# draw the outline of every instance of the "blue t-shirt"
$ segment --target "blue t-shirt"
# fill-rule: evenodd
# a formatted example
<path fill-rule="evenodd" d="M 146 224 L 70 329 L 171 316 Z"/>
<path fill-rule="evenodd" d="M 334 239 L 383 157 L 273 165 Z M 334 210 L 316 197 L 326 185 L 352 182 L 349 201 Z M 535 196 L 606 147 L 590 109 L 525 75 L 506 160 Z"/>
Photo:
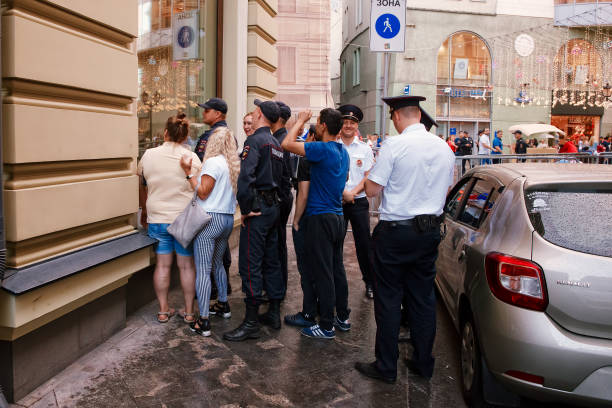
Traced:
<path fill-rule="evenodd" d="M 342 194 L 347 180 L 349 169 L 349 156 L 346 150 L 341 144 L 334 142 L 310 142 L 305 144 L 305 149 L 306 157 L 310 163 L 310 183 L 309 192 L 306 210 L 306 216 L 329 213 L 342 215 Z"/>
<path fill-rule="evenodd" d="M 503 145 L 502 141 L 499 137 L 495 136 L 492 144 L 493 148 L 498 147 L 503 151 Z M 501 152 L 498 152 L 492 149 L 491 154 L 501 154 Z"/>

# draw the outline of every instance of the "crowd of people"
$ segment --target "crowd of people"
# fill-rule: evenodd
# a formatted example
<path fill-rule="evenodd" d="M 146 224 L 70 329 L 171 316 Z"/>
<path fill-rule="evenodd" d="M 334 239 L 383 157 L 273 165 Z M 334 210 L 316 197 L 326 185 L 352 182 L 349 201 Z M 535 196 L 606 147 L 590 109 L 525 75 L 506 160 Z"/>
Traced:
<path fill-rule="evenodd" d="M 301 310 L 284 315 L 284 324 L 298 327 L 303 336 L 318 339 L 334 339 L 337 331 L 351 331 L 348 284 L 343 259 L 344 240 L 350 222 L 366 298 L 373 299 L 377 326 L 375 362 L 354 365 L 363 375 L 387 382 L 396 381 L 399 333 L 401 321 L 409 325 L 414 352 L 408 368 L 429 379 L 433 372 L 432 348 L 435 330 L 434 264 L 440 239 L 439 227 L 445 196 L 453 181 L 454 157 L 448 145 L 427 131 L 433 122 L 418 104 L 425 98 L 405 96 L 385 99 L 391 110 L 391 119 L 400 135 L 381 142 L 376 134 L 362 141 L 358 128 L 364 113 L 354 104 L 320 111 L 315 125 L 310 125 L 312 112 L 300 112 L 293 120 L 290 107 L 281 102 L 256 100 L 254 110 L 243 117 L 243 130 L 247 136 L 241 151 L 225 120 L 228 108 L 224 100 L 213 97 L 201 105 L 203 122 L 210 126 L 191 151 L 185 143 L 190 126 L 183 113 L 169 118 L 164 129 L 164 144 L 146 151 L 139 163 L 141 222 L 157 242 L 155 249 L 157 261 L 152 279 L 159 304 L 158 321 L 166 324 L 177 312 L 195 334 L 211 336 L 211 316 L 230 318 L 228 270 L 232 260 L 227 244 L 234 225 L 234 215 L 238 207 L 241 215 L 238 265 L 246 311 L 241 323 L 222 337 L 229 342 L 261 337 L 261 324 L 281 329 L 281 305 L 287 293 L 288 273 L 286 227 L 293 209 L 292 233 L 303 298 Z M 195 202 L 212 217 L 189 246 L 183 247 L 167 230 L 184 209 Z M 177 262 L 185 305 L 178 312 L 168 304 L 168 292 L 174 252 Z M 380 220 L 371 236 L 368 198 L 382 194 Z M 258 311 L 263 303 L 269 304 L 264 314 Z M 378 157 L 372 151 L 376 144 Z"/>

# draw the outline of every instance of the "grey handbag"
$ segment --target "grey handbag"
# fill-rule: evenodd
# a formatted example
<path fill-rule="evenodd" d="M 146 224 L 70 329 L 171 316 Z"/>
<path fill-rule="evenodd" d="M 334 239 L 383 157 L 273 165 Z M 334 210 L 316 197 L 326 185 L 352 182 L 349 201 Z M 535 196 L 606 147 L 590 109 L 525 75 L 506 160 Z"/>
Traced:
<path fill-rule="evenodd" d="M 181 213 L 177 217 L 167 229 L 167 230 L 183 247 L 187 248 L 191 243 L 195 237 L 210 221 L 212 217 L 197 203 L 197 188 L 191 201 Z"/>

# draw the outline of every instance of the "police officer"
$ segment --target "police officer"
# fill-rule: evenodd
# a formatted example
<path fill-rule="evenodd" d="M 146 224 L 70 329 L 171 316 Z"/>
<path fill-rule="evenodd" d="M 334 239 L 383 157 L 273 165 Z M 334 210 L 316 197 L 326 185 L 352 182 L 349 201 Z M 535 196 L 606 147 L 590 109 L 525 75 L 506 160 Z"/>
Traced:
<path fill-rule="evenodd" d="M 401 317 L 400 307 L 404 292 L 407 293 L 408 313 L 413 351 L 412 358 L 406 361 L 409 369 L 422 377 L 432 378 L 434 363 L 432 352 L 436 329 L 434 282 L 437 251 L 440 240 L 440 226 L 445 198 L 453 180 L 454 156 L 450 148 L 442 139 L 426 131 L 425 126 L 420 122 L 423 116 L 419 103 L 425 97 L 411 96 L 383 98 L 389 106 L 393 123 L 400 135 L 385 140 L 376 163 L 368 176 L 365 186 L 367 196 L 374 196 L 383 191 L 379 222 L 373 233 L 375 281 L 375 315 L 377 324 L 375 361 L 371 363 L 357 362 L 354 367 L 366 376 L 389 383 L 395 382 L 397 375 L 398 339 Z"/>
<path fill-rule="evenodd" d="M 340 133 L 341 139 L 350 157 L 350 165 L 349 176 L 343 194 L 343 210 L 345 226 L 345 234 L 350 220 L 356 249 L 356 253 L 365 286 L 365 296 L 373 299 L 372 277 L 372 266 L 370 250 L 370 227 L 369 204 L 364 189 L 366 177 L 374 163 L 374 157 L 371 148 L 360 140 L 358 136 L 358 124 L 363 118 L 363 114 L 360 108 L 354 105 L 343 105 L 337 109 L 342 113 L 343 123 Z"/>
<path fill-rule="evenodd" d="M 237 186 L 237 199 L 242 214 L 241 218 L 242 224 L 239 245 L 239 272 L 242 279 L 242 289 L 245 294 L 246 312 L 244 320 L 238 328 L 224 334 L 224 339 L 232 341 L 240 341 L 261 336 L 258 318 L 258 310 L 264 286 L 269 299 L 269 309 L 262 317 L 262 321 L 276 328 L 280 328 L 280 302 L 283 295 L 283 286 L 278 253 L 278 233 L 277 226 L 279 215 L 279 196 L 278 191 L 281 184 L 283 161 L 283 152 L 278 142 L 272 135 L 270 126 L 279 119 L 279 108 L 275 102 L 255 100 L 256 109 L 253 113 L 253 125 L 256 130 L 245 142 L 241 157 L 241 168 Z"/>
<path fill-rule="evenodd" d="M 293 201 L 293 195 L 291 191 L 292 184 L 291 183 L 292 168 L 291 163 L 291 154 L 285 151 L 283 154 L 283 164 L 282 183 L 279 189 L 280 200 L 280 204 L 279 208 L 280 212 L 278 228 L 279 255 L 283 280 L 283 298 L 285 297 L 288 277 L 287 254 L 287 234 L 286 229 L 288 219 L 292 209 Z M 278 121 L 272 125 L 271 129 L 273 135 L 280 145 L 286 136 L 287 132 L 286 125 L 291 116 L 291 109 L 283 102 L 277 101 L 280 115 Z"/>
<path fill-rule="evenodd" d="M 204 132 L 200 137 L 197 143 L 194 151 L 202 162 L 205 153 L 207 143 L 211 134 L 219 127 L 228 127 L 225 120 L 228 109 L 227 103 L 222 98 L 211 98 L 202 104 L 197 104 L 203 109 L 202 118 L 204 123 L 210 126 L 210 129 Z M 231 265 L 231 251 L 228 244 L 223 257 L 223 262 L 227 277 L 227 294 L 231 294 L 232 290 L 229 278 L 229 272 Z M 217 299 L 217 287 L 215 282 L 211 288 L 211 300 Z M 211 273 L 211 279 L 214 283 L 214 279 Z"/>

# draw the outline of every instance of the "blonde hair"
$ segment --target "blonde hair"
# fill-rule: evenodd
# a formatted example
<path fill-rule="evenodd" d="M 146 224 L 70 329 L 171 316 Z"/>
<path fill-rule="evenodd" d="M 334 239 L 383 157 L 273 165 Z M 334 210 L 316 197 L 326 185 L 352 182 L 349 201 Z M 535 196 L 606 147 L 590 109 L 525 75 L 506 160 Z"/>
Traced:
<path fill-rule="evenodd" d="M 221 155 L 224 156 L 228 165 L 231 185 L 234 192 L 236 192 L 238 175 L 240 171 L 240 162 L 237 152 L 237 147 L 235 139 L 232 132 L 226 127 L 218 127 L 210 136 L 206 145 L 206 150 L 203 159 L 203 163 L 205 163 L 207 159 Z"/>

